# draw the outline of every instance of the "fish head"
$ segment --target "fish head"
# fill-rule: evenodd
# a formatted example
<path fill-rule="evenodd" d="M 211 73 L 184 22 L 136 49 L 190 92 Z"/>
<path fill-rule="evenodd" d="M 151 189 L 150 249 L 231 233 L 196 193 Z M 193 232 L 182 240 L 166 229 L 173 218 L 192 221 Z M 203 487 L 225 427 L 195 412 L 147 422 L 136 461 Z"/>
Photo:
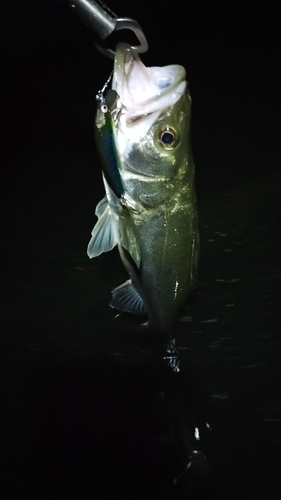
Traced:
<path fill-rule="evenodd" d="M 191 101 L 187 86 L 185 69 L 179 65 L 171 65 L 163 67 L 146 67 L 141 61 L 138 53 L 132 50 L 130 46 L 122 43 L 117 46 L 115 58 L 112 88 L 116 93 L 115 108 L 112 112 L 114 123 L 116 147 L 120 158 L 120 172 L 124 183 L 125 191 L 134 199 L 146 207 L 154 207 L 181 189 L 188 181 L 188 177 L 193 175 L 193 162 L 188 139 L 190 127 Z"/>

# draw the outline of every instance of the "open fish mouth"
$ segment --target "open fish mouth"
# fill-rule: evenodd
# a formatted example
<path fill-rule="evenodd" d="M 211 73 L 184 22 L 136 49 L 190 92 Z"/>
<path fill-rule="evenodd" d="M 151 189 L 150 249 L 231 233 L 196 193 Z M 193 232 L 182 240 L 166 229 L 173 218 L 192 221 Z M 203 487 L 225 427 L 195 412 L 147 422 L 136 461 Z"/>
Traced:
<path fill-rule="evenodd" d="M 115 57 L 112 87 L 117 93 L 119 97 L 119 106 L 126 109 L 126 121 L 127 125 L 133 124 L 140 119 L 145 118 L 157 112 L 159 113 L 168 106 L 172 106 L 181 96 L 185 89 L 186 85 L 185 77 L 186 77 L 185 69 L 179 65 L 173 65 L 162 67 L 146 67 L 142 62 L 137 52 L 133 50 L 128 44 L 122 43 L 117 46 Z"/>

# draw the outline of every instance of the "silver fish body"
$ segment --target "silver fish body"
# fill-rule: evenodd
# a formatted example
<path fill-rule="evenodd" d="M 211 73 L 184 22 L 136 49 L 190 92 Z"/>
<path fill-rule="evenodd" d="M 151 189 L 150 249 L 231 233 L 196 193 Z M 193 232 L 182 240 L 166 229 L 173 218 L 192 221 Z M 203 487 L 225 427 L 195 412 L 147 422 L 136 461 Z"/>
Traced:
<path fill-rule="evenodd" d="M 147 313 L 149 328 L 165 333 L 170 331 L 181 308 L 189 295 L 195 278 L 199 249 L 198 223 L 194 179 L 194 166 L 190 142 L 190 125 L 191 101 L 185 80 L 185 70 L 180 66 L 170 66 L 162 68 L 146 68 L 125 43 L 117 47 L 112 88 L 116 91 L 118 98 L 111 111 L 118 162 L 118 167 L 124 191 L 119 198 L 104 179 L 107 200 L 103 202 L 103 210 L 96 210 L 99 220 L 93 231 L 87 254 L 93 257 L 118 245 L 120 256 L 131 280 L 113 290 L 112 307 L 140 314 Z M 103 244 L 99 242 L 103 232 Z M 104 237 L 107 231 L 111 236 Z"/>

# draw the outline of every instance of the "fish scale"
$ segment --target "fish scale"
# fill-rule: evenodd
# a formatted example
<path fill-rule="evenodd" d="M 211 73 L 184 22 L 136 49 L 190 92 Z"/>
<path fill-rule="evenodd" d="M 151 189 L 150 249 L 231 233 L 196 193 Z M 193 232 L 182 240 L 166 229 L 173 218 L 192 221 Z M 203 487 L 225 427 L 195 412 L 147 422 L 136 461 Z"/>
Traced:
<path fill-rule="evenodd" d="M 107 205 L 103 213 L 98 212 L 99 221 L 94 228 L 88 248 L 88 256 L 94 257 L 117 246 L 122 260 L 130 279 L 113 291 L 111 306 L 132 313 L 141 314 L 145 311 L 148 317 L 148 326 L 151 330 L 167 334 L 173 328 L 180 309 L 188 298 L 194 283 L 199 251 L 198 223 L 194 177 L 194 166 L 190 142 L 191 101 L 185 78 L 185 71 L 179 64 L 158 68 L 146 68 L 142 63 L 138 54 L 125 44 L 118 44 L 116 51 L 112 87 L 116 94 L 116 102 L 110 111 L 116 158 L 112 170 L 110 165 L 103 165 L 104 172 L 111 172 L 103 177 L 106 191 Z M 120 175 L 123 193 L 114 182 Z M 96 123 L 100 118 L 97 113 Z"/>

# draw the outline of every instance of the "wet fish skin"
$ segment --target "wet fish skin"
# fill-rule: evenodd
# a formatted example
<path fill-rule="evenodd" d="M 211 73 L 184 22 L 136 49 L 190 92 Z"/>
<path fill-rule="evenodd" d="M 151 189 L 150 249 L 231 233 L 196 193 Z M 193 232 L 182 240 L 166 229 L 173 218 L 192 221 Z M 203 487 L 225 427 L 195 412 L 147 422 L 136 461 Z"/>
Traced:
<path fill-rule="evenodd" d="M 99 220 L 92 233 L 92 238 L 88 247 L 88 256 L 93 257 L 118 245 L 120 256 L 130 277 L 129 281 L 114 290 L 110 306 L 138 314 L 147 312 L 149 329 L 163 333 L 170 332 L 178 315 L 179 310 L 188 297 L 195 279 L 199 249 L 198 221 L 194 180 L 194 166 L 190 142 L 190 128 L 191 100 L 185 81 L 185 73 L 182 67 L 155 68 L 157 74 L 164 70 L 164 76 L 173 70 L 175 74 L 175 81 L 147 100 L 144 107 L 137 104 L 133 110 L 125 104 L 122 94 L 123 85 L 126 81 L 125 67 L 132 62 L 142 71 L 141 63 L 138 56 L 130 53 L 129 47 L 122 44 L 117 49 L 115 64 L 116 77 L 112 86 L 119 96 L 119 113 L 111 112 L 115 116 L 113 129 L 118 160 L 117 164 L 124 190 L 121 196 L 103 177 L 107 196 L 102 205 L 102 210 L 96 210 Z M 142 126 L 146 119 L 149 123 L 144 133 Z"/>
<path fill-rule="evenodd" d="M 130 225 L 138 236 L 141 258 L 138 269 L 133 270 L 131 262 L 121 255 L 124 265 L 131 276 L 132 282 L 142 298 L 148 315 L 150 328 L 159 331 L 169 331 L 173 325 L 179 310 L 186 300 L 191 290 L 195 278 L 199 249 L 198 222 L 194 181 L 194 165 L 188 136 L 190 125 L 190 98 L 187 90 L 174 107 L 164 111 L 144 138 L 134 146 L 126 164 L 122 163 L 122 174 L 127 173 L 125 182 L 123 176 L 124 188 L 132 200 L 137 203 L 137 211 L 127 209 L 129 213 L 119 218 L 119 228 L 121 236 L 127 232 Z M 164 150 L 155 140 L 158 131 L 168 124 L 181 135 L 180 143 L 175 150 Z M 136 173 L 136 169 L 141 173 L 140 177 L 130 176 L 129 171 Z"/>

